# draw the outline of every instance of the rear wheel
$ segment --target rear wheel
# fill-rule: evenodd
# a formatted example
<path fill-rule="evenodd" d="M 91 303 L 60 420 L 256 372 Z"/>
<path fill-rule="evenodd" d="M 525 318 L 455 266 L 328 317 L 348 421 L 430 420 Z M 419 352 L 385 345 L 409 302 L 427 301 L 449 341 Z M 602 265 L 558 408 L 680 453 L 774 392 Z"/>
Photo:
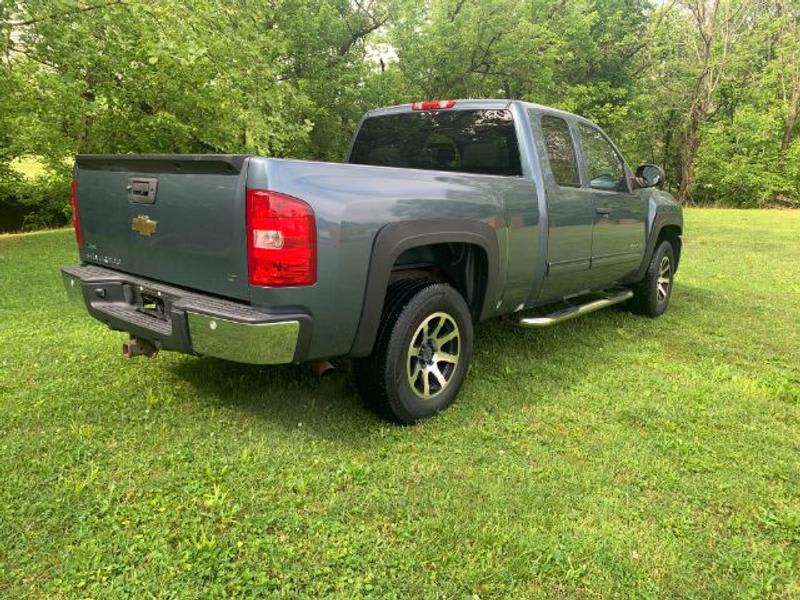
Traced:
<path fill-rule="evenodd" d="M 630 302 L 630 307 L 634 312 L 652 317 L 658 317 L 666 311 L 670 300 L 674 281 L 675 265 L 674 249 L 669 241 L 663 240 L 657 247 L 651 259 L 643 279 L 633 286 L 634 296 Z"/>
<path fill-rule="evenodd" d="M 458 292 L 448 285 L 418 280 L 403 280 L 392 285 L 388 293 L 381 325 L 373 352 L 368 358 L 354 360 L 354 371 L 359 392 L 367 405 L 383 416 L 401 423 L 410 424 L 432 416 L 453 402 L 465 378 L 472 350 L 473 334 L 471 316 L 467 304 Z"/>

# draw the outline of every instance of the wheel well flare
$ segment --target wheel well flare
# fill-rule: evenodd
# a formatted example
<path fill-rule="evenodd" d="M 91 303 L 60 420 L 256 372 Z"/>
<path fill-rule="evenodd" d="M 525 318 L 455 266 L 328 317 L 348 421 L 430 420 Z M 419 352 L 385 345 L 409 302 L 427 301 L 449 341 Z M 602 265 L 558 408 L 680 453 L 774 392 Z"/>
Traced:
<path fill-rule="evenodd" d="M 460 293 L 470 308 L 473 320 L 478 320 L 482 311 L 486 293 L 488 259 L 485 250 L 479 245 L 461 242 L 420 245 L 406 249 L 395 260 L 390 281 L 394 281 L 405 278 L 424 278 L 447 283 Z"/>

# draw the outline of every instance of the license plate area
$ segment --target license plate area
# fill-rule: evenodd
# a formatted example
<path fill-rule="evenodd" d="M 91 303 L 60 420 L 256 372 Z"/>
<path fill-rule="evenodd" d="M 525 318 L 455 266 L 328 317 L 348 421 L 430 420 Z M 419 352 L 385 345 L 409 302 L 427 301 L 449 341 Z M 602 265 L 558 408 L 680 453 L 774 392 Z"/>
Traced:
<path fill-rule="evenodd" d="M 137 306 L 137 310 L 144 314 L 158 319 L 164 321 L 169 321 L 168 313 L 165 307 L 164 299 L 156 294 L 145 291 L 141 291 L 139 295 L 139 301 Z"/>

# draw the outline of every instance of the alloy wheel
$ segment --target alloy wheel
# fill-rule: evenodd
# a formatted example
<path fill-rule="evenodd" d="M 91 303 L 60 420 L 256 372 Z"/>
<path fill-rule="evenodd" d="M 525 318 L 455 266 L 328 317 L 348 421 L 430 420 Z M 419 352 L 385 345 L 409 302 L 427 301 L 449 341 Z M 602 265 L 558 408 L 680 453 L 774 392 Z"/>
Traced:
<path fill-rule="evenodd" d="M 659 271 L 659 275 L 656 281 L 657 295 L 657 299 L 659 303 L 665 302 L 668 296 L 671 283 L 671 277 L 672 271 L 671 262 L 669 256 L 663 256 L 660 263 Z"/>
<path fill-rule="evenodd" d="M 414 393 L 422 399 L 429 400 L 440 394 L 451 382 L 458 366 L 461 344 L 459 328 L 454 318 L 445 312 L 435 312 L 424 319 L 413 335 L 407 352 L 406 369 L 407 380 Z"/>

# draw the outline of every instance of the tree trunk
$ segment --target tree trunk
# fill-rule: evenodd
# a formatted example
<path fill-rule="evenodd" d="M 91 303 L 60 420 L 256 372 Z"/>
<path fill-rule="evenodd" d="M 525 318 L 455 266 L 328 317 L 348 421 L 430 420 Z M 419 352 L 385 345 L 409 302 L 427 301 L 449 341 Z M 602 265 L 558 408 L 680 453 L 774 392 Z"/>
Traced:
<path fill-rule="evenodd" d="M 785 160 L 786 154 L 792 141 L 793 135 L 800 116 L 800 79 L 795 80 L 789 104 L 781 146 L 780 156 L 782 165 Z"/>
<path fill-rule="evenodd" d="M 692 114 L 685 134 L 683 151 L 681 155 L 680 172 L 680 182 L 677 197 L 678 202 L 682 205 L 686 205 L 691 203 L 691 198 L 689 192 L 693 183 L 694 175 L 694 164 L 699 146 L 699 128 L 702 120 L 697 114 Z"/>
<path fill-rule="evenodd" d="M 693 17 L 696 30 L 696 47 L 699 71 L 694 82 L 690 98 L 689 121 L 685 130 L 680 162 L 680 179 L 677 199 L 680 204 L 684 205 L 691 202 L 690 192 L 694 177 L 694 164 L 700 144 L 700 130 L 712 110 L 714 94 L 718 86 L 725 67 L 725 57 L 729 46 L 733 38 L 730 17 L 726 10 L 725 22 L 721 24 L 718 17 L 722 0 L 695 0 L 685 5 Z M 721 55 L 717 61 L 713 61 L 714 43 L 719 34 L 722 38 Z"/>
<path fill-rule="evenodd" d="M 788 14 L 789 21 L 782 41 L 785 47 L 787 65 L 790 75 L 791 93 L 788 102 L 788 106 L 779 157 L 779 169 L 783 172 L 787 153 L 800 117 L 800 11 L 800 3 L 793 10 L 789 9 Z"/>
<path fill-rule="evenodd" d="M 711 96 L 714 91 L 713 81 L 708 80 L 708 65 L 711 59 L 711 47 L 710 38 L 706 39 L 703 69 L 697 77 L 694 88 L 693 97 L 689 112 L 689 120 L 685 131 L 680 161 L 680 179 L 677 200 L 682 206 L 691 203 L 690 190 L 692 186 L 694 177 L 694 164 L 700 144 L 700 128 L 707 119 L 711 106 Z"/>

